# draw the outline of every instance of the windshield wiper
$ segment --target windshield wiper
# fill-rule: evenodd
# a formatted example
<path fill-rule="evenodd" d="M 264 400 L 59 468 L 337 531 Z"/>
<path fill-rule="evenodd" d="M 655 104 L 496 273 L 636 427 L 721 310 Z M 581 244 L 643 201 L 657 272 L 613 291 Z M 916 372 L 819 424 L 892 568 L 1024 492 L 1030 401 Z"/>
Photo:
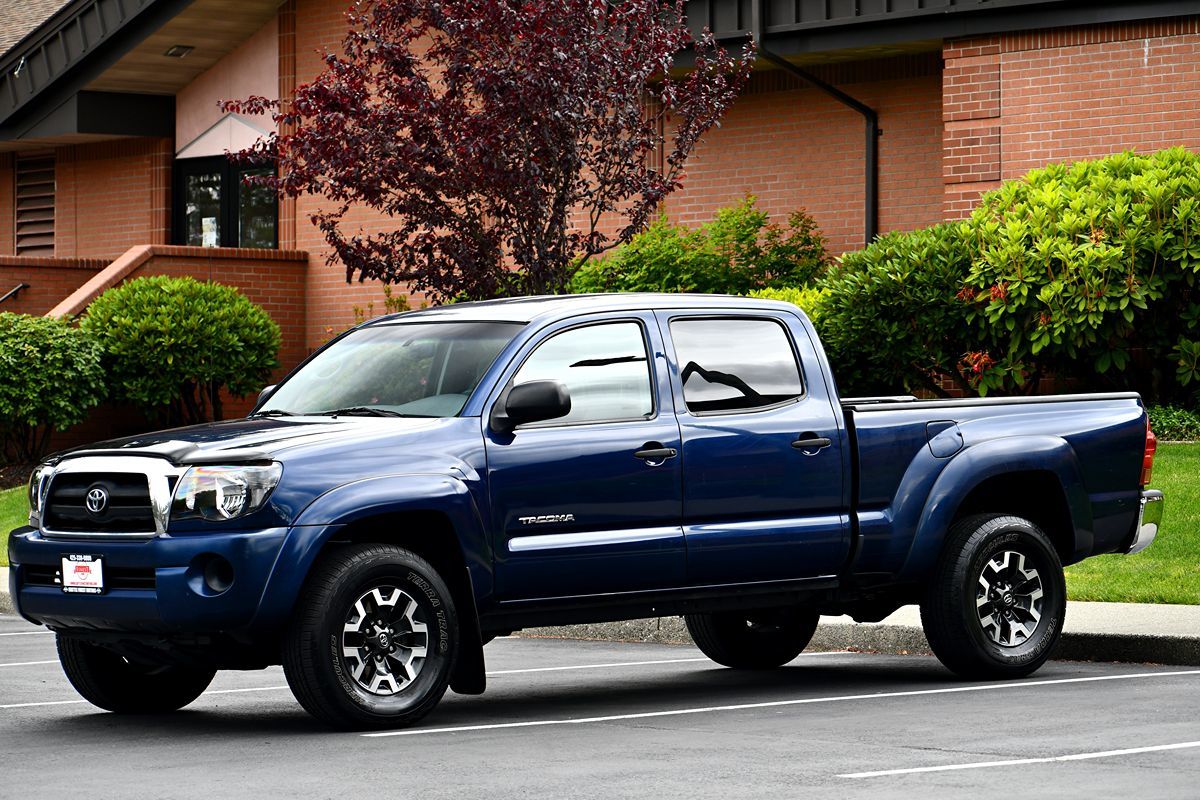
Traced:
<path fill-rule="evenodd" d="M 407 416 L 401 413 L 381 408 L 360 406 L 358 407 L 351 407 L 315 413 L 316 416 L 366 416 L 389 417 L 400 417 Z"/>
<path fill-rule="evenodd" d="M 247 415 L 251 417 L 270 417 L 297 416 L 296 412 L 294 412 L 282 409 L 270 409 L 257 412 Z"/>

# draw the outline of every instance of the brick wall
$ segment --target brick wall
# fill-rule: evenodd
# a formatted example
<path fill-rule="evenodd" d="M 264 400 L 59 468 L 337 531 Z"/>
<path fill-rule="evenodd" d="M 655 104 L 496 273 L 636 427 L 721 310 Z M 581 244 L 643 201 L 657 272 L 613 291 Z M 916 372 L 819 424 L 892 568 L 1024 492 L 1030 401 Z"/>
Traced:
<path fill-rule="evenodd" d="M 863 117 L 814 88 L 798 86 L 797 80 L 778 71 L 756 73 L 748 89 L 717 128 L 710 130 L 689 162 L 684 188 L 667 199 L 669 217 L 692 226 L 709 220 L 717 209 L 735 202 L 748 192 L 756 195 L 762 208 L 781 220 L 792 210 L 805 207 L 820 225 L 834 254 L 863 246 L 865 137 Z M 813 73 L 876 110 L 884 133 L 879 142 L 879 231 L 916 228 L 938 222 L 941 212 L 941 179 L 940 59 L 936 53 L 814 68 Z"/>
<path fill-rule="evenodd" d="M 1200 130 L 1194 121 L 1200 103 L 1200 16 L 1152 22 L 1088 26 L 953 41 L 944 45 L 943 116 L 946 131 L 943 161 L 944 211 L 948 218 L 965 217 L 982 192 L 1045 164 L 1096 158 L 1129 149 L 1147 152 L 1174 146 L 1200 148 Z"/>
<path fill-rule="evenodd" d="M 0 304 L 0 312 L 9 312 L 41 315 L 46 313 L 64 298 L 76 290 L 108 264 L 105 259 L 70 259 L 0 256 L 0 296 L 21 283 L 30 285 L 16 296 Z"/>
<path fill-rule="evenodd" d="M 329 250 L 320 232 L 311 222 L 311 216 L 326 204 L 320 198 L 305 196 L 281 208 L 281 215 L 289 208 L 294 209 L 296 223 L 290 233 L 287 223 L 281 223 L 280 230 L 294 236 L 296 248 L 310 253 L 307 275 L 307 344 L 313 349 L 354 323 L 354 307 L 364 308 L 373 303 L 376 315 L 383 312 L 382 284 L 377 282 L 347 283 L 345 269 L 339 264 L 326 264 Z M 290 36 L 292 41 L 280 44 L 281 59 L 288 47 L 294 47 L 294 76 L 290 81 L 290 85 L 303 84 L 314 79 L 322 69 L 321 53 L 328 49 L 340 52 L 340 45 L 347 29 L 344 13 L 349 6 L 349 0 L 294 0 L 295 17 L 280 26 L 281 36 Z M 347 223 L 370 233 L 395 227 L 387 219 L 367 210 L 358 210 L 346 216 Z M 289 13 L 294 4 L 288 3 L 283 8 L 283 13 Z M 281 71 L 281 82 L 287 78 L 284 67 Z M 286 92 L 287 85 L 281 85 L 281 91 Z"/>
<path fill-rule="evenodd" d="M 63 258 L 96 257 L 113 259 L 135 244 L 161 244 L 166 242 L 169 229 L 169 177 L 172 139 L 128 139 L 118 141 L 61 147 L 56 150 L 56 187 L 55 256 Z"/>

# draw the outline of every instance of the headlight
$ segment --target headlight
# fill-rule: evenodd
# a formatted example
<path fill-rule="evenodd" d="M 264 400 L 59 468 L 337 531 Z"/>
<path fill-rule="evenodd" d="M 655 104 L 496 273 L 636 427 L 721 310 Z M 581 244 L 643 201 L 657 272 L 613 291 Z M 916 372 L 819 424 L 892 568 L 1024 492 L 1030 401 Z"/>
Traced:
<path fill-rule="evenodd" d="M 171 519 L 201 518 L 214 521 L 224 521 L 251 513 L 261 508 L 280 479 L 283 467 L 276 462 L 268 466 L 219 467 L 202 466 L 192 467 L 181 478 L 175 490 L 171 514 Z"/>
<path fill-rule="evenodd" d="M 41 465 L 34 469 L 29 480 L 28 493 L 28 498 L 31 516 L 39 515 L 45 494 L 46 485 L 50 472 L 50 467 L 46 465 Z"/>

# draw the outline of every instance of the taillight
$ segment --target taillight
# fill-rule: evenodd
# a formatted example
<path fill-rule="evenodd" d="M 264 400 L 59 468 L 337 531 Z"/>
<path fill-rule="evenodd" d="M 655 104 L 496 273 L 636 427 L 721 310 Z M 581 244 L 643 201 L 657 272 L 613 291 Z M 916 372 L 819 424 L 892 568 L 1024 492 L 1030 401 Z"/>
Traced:
<path fill-rule="evenodd" d="M 1141 485 L 1146 486 L 1150 483 L 1151 479 L 1154 458 L 1157 446 L 1157 437 L 1150 428 L 1149 421 L 1147 418 L 1147 423 L 1143 462 L 1141 476 Z"/>

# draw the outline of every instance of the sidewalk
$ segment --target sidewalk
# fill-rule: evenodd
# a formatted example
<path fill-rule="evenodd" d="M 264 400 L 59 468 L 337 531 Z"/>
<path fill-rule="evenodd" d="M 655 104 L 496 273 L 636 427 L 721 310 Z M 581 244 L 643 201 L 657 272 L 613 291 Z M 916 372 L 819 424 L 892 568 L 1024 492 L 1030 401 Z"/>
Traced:
<path fill-rule="evenodd" d="M 1115 661 L 1200 666 L 1200 606 L 1069 602 L 1063 636 L 1053 655 L 1056 659 L 1088 661 Z M 848 617 L 825 617 L 807 650 L 813 651 L 856 650 L 889 653 L 929 653 L 929 646 L 921 629 L 918 607 L 903 607 L 881 623 L 856 623 Z M 675 643 L 692 642 L 680 617 L 666 617 L 603 624 L 527 629 L 520 635 L 536 637 Z"/>
<path fill-rule="evenodd" d="M 1200 666 L 1200 606 L 1073 602 L 1068 604 L 1064 634 L 1054 654 L 1055 658 L 1068 660 L 1140 662 Z M 917 607 L 911 606 L 900 609 L 881 623 L 856 623 L 848 617 L 824 617 L 808 649 L 812 651 L 857 650 L 887 653 L 929 653 L 928 644 L 922 632 Z M 527 629 L 520 635 L 532 637 L 667 643 L 691 643 L 681 617 L 665 617 L 600 624 Z M 12 613 L 8 591 L 9 569 L 0 567 L 0 613 Z"/>

